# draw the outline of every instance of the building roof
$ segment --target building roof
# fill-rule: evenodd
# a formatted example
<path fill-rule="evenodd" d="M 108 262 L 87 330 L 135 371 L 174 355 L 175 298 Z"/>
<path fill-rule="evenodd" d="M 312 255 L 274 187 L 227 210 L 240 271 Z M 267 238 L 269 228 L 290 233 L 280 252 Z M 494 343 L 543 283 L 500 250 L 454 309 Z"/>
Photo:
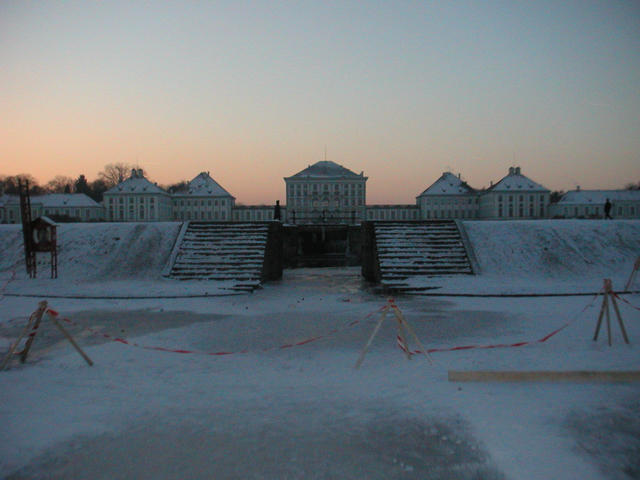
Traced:
<path fill-rule="evenodd" d="M 133 169 L 130 177 L 119 184 L 106 191 L 105 194 L 126 194 L 137 193 L 135 194 L 151 193 L 169 195 L 163 190 L 156 185 L 155 185 L 145 178 L 142 169 Z"/>
<path fill-rule="evenodd" d="M 49 194 L 36 197 L 32 197 L 32 202 L 40 202 L 44 208 L 75 207 L 101 207 L 101 205 L 83 193 L 76 193 L 74 194 Z"/>
<path fill-rule="evenodd" d="M 498 182 L 487 189 L 487 191 L 500 192 L 521 192 L 525 191 L 529 192 L 533 191 L 542 192 L 549 192 L 549 190 L 543 186 L 522 175 L 520 167 L 510 167 L 508 175 L 503 178 Z"/>
<path fill-rule="evenodd" d="M 0 195 L 0 207 L 12 205 L 19 204 L 19 196 L 15 195 L 7 194 L 3 194 L 5 195 Z"/>
<path fill-rule="evenodd" d="M 604 204 L 608 198 L 612 203 L 624 201 L 635 201 L 640 202 L 640 190 L 582 190 L 580 189 L 566 192 L 557 203 L 561 205 L 582 204 L 604 205 Z"/>
<path fill-rule="evenodd" d="M 418 197 L 429 195 L 467 195 L 476 193 L 477 192 L 465 182 L 461 180 L 459 176 L 457 176 L 450 172 L 444 172 L 440 178 L 418 196 Z"/>
<path fill-rule="evenodd" d="M 176 196 L 184 195 L 195 196 L 224 196 L 233 198 L 234 197 L 215 181 L 209 174 L 209 172 L 202 172 L 189 182 L 187 190 L 178 192 L 176 192 Z"/>
<path fill-rule="evenodd" d="M 297 178 L 305 178 L 309 177 L 314 178 L 349 178 L 368 179 L 364 176 L 363 172 L 359 175 L 348 169 L 332 161 L 319 161 L 303 170 L 290 177 L 285 177 L 285 180 Z"/>

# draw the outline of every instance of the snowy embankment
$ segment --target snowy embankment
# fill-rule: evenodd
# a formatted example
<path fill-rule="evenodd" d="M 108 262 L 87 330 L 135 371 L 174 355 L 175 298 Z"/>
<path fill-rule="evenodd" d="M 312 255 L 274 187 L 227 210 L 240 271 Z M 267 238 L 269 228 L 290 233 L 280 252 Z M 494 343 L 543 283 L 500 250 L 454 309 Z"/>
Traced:
<path fill-rule="evenodd" d="M 58 272 L 61 279 L 84 281 L 135 279 L 157 279 L 170 254 L 181 223 L 163 223 L 75 223 L 59 224 L 57 230 L 59 252 L 58 257 Z M 26 273 L 22 264 L 24 257 L 21 225 L 1 225 L 0 230 L 0 247 L 3 253 L 0 259 L 0 271 L 11 270 L 16 261 L 21 263 L 17 272 L 18 278 L 26 278 Z M 49 276 L 49 254 L 38 254 L 38 277 L 44 278 Z"/>
<path fill-rule="evenodd" d="M 465 221 L 463 224 L 472 247 L 480 270 L 473 276 L 456 276 L 441 278 L 417 278 L 411 285 L 439 287 L 433 293 L 508 294 L 535 293 L 578 293 L 599 291 L 604 278 L 611 278 L 615 290 L 622 290 L 632 270 L 634 262 L 640 255 L 640 220 L 599 221 L 595 220 L 541 220 L 537 221 Z"/>
<path fill-rule="evenodd" d="M 538 221 L 468 221 L 463 223 L 480 269 L 474 276 L 420 277 L 411 280 L 412 285 L 434 287 L 428 293 L 443 294 L 459 294 L 583 293 L 599 291 L 603 278 L 613 278 L 614 289 L 622 290 L 640 251 L 640 220 L 595 221 L 591 220 L 542 220 Z M 24 271 L 21 227 L 16 225 L 0 225 L 0 288 L 9 280 L 4 293 L 21 294 L 98 296 L 128 296 L 137 297 L 158 295 L 175 296 L 227 294 L 229 285 L 224 282 L 178 281 L 161 277 L 180 229 L 180 223 L 108 223 L 104 224 L 61 224 L 58 228 L 59 245 L 58 280 L 49 279 L 49 254 L 39 254 L 38 280 L 29 280 Z"/>
<path fill-rule="evenodd" d="M 50 254 L 38 253 L 38 274 L 36 280 L 28 279 L 25 269 L 21 225 L 0 225 L 0 288 L 7 282 L 4 293 L 9 294 L 69 295 L 92 296 L 130 296 L 181 295 L 215 293 L 226 285 L 222 282 L 215 286 L 201 282 L 177 282 L 162 277 L 162 272 L 168 261 L 182 223 L 177 222 L 161 222 L 157 223 L 103 223 L 85 224 L 81 223 L 59 224 L 58 229 L 58 279 L 50 280 Z"/>

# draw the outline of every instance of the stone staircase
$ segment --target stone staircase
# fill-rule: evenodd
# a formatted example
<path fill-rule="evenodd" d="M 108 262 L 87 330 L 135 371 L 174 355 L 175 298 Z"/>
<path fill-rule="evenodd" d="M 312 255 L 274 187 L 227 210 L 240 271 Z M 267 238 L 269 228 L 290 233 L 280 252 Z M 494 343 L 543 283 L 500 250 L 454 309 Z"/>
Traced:
<path fill-rule="evenodd" d="M 437 220 L 421 222 L 376 222 L 374 227 L 381 284 L 386 288 L 398 291 L 414 291 L 425 290 L 434 287 L 420 287 L 411 285 L 411 277 L 430 277 L 446 275 L 473 274 L 472 266 L 456 223 L 452 220 Z"/>
<path fill-rule="evenodd" d="M 175 258 L 169 274 L 171 278 L 182 280 L 212 280 L 226 282 L 230 285 L 224 288 L 235 291 L 252 291 L 259 286 L 262 280 L 263 267 L 268 234 L 268 225 L 264 223 L 229 223 L 189 222 L 182 237 L 178 239 L 175 250 Z"/>

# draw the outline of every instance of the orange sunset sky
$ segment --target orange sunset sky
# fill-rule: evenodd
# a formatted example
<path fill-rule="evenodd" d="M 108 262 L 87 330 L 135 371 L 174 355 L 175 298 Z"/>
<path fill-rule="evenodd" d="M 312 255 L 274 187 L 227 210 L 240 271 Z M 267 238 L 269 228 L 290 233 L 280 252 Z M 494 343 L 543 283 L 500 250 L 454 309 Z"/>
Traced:
<path fill-rule="evenodd" d="M 206 170 L 242 204 L 270 203 L 284 199 L 284 178 L 326 157 L 368 177 L 367 203 L 410 203 L 446 169 L 458 173 L 477 189 L 503 177 L 511 165 L 521 165 L 524 174 L 551 189 L 618 188 L 640 180 L 640 2 L 597 2 L 585 1 L 558 2 L 98 2 L 1 2 L 0 12 L 0 175 L 31 173 L 42 185 L 56 175 L 94 179 L 106 163 L 124 162 L 143 166 L 151 180 L 163 185 L 189 179 Z"/>

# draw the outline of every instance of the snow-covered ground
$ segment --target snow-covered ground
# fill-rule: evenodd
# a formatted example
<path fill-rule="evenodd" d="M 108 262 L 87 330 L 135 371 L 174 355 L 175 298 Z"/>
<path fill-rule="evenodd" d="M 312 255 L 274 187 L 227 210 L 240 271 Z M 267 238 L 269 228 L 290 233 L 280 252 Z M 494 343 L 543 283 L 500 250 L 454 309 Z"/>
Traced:
<path fill-rule="evenodd" d="M 607 346 L 605 329 L 596 343 L 592 339 L 602 299 L 588 296 L 523 298 L 399 297 L 396 302 L 426 348 L 535 341 L 569 322 L 568 326 L 545 342 L 515 348 L 481 349 L 432 353 L 433 364 L 418 354 L 409 362 L 396 345 L 394 325 L 388 316 L 359 370 L 353 367 L 387 300 L 359 278 L 359 268 L 286 270 L 283 279 L 251 294 L 225 297 L 110 299 L 54 298 L 55 294 L 133 295 L 188 294 L 190 284 L 159 277 L 179 224 L 147 225 L 136 234 L 150 241 L 144 251 L 128 240 L 132 226 L 104 225 L 102 235 L 85 226 L 63 225 L 61 233 L 75 231 L 76 246 L 68 249 L 63 236 L 59 280 L 28 280 L 11 266 L 22 258 L 11 242 L 19 241 L 19 229 L 0 227 L 0 290 L 15 294 L 34 294 L 38 297 L 0 296 L 0 344 L 5 351 L 42 298 L 71 323 L 64 323 L 96 364 L 89 368 L 48 320 L 42 325 L 27 363 L 0 373 L 0 476 L 7 478 L 384 478 L 626 479 L 640 477 L 640 383 L 449 383 L 447 370 L 637 370 L 639 361 L 640 311 L 619 304 L 632 345 L 623 344 L 617 324 L 612 316 L 613 346 Z M 530 252 L 544 251 L 543 240 L 529 241 L 530 229 L 516 234 L 503 223 L 471 222 L 468 229 L 483 273 L 476 277 L 441 279 L 440 291 L 527 291 L 534 292 L 569 285 L 583 292 L 597 291 L 605 276 L 614 278 L 614 285 L 626 280 L 638 251 L 638 222 L 619 222 L 615 233 L 577 233 L 572 245 L 567 239 L 579 226 L 558 222 L 559 243 L 580 252 L 586 265 L 572 272 L 545 266 Z M 145 346 L 201 352 L 184 354 L 138 348 L 92 334 L 87 328 Z M 107 254 L 88 266 L 75 258 L 88 258 L 96 244 Z M 139 264 L 110 265 L 116 252 Z M 602 236 L 609 239 L 589 254 L 584 247 Z M 512 252 L 496 239 L 512 236 Z M 640 294 L 622 296 L 640 308 Z M 215 288 L 202 282 L 194 288 L 213 292 Z M 502 255 L 510 266 L 494 260 Z M 564 260 L 570 253 L 555 250 Z M 229 355 L 205 355 L 225 351 Z"/>

